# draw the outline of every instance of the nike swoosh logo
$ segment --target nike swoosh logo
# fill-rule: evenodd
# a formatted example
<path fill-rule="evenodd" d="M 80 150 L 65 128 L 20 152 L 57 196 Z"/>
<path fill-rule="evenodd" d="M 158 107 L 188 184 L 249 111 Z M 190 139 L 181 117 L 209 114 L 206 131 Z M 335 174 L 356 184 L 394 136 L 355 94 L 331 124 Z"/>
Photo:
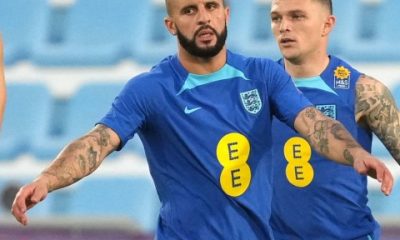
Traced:
<path fill-rule="evenodd" d="M 190 114 L 196 111 L 201 109 L 201 107 L 197 107 L 197 108 L 190 109 L 186 106 L 184 110 L 185 114 Z"/>

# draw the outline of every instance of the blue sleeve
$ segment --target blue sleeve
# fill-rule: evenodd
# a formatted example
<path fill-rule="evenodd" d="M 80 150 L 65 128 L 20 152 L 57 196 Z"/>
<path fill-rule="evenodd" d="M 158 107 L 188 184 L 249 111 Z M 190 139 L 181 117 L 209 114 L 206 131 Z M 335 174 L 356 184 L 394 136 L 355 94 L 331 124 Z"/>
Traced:
<path fill-rule="evenodd" d="M 119 136 L 121 143 L 117 150 L 121 150 L 126 143 L 132 138 L 139 128 L 143 127 L 146 117 L 148 114 L 148 101 L 147 101 L 149 92 L 145 86 L 142 86 L 146 79 L 137 79 L 133 78 L 128 82 L 120 93 L 115 99 L 110 110 L 97 124 L 102 124 L 114 130 Z"/>
<path fill-rule="evenodd" d="M 279 119 L 284 122 L 294 130 L 294 122 L 297 116 L 301 111 L 307 107 L 312 106 L 312 104 L 295 85 L 291 78 L 285 71 L 283 68 L 274 62 L 271 62 L 272 66 L 269 68 L 271 77 L 270 78 L 268 89 L 273 112 L 275 116 Z"/>

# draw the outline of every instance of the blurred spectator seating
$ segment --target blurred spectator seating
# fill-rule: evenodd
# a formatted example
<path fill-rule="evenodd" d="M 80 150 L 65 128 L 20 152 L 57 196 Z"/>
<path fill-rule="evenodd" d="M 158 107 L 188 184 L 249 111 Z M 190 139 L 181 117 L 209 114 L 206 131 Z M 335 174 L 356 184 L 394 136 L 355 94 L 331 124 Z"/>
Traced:
<path fill-rule="evenodd" d="M 55 219 L 67 222 L 72 219 L 79 220 L 80 223 L 87 221 L 86 225 L 95 224 L 96 220 L 113 221 L 130 222 L 133 228 L 143 233 L 150 233 L 155 231 L 157 223 L 158 213 L 160 205 L 154 185 L 152 181 L 148 176 L 138 175 L 121 175 L 109 176 L 100 174 L 83 179 L 71 186 L 55 191 L 48 195 L 45 201 L 29 211 L 29 217 L 32 223 L 44 219 L 49 222 Z M 6 178 L 0 177 L 0 216 L 2 219 L 9 217 L 11 205 L 16 193 L 21 186 L 31 181 L 30 176 L 26 176 L 18 179 L 12 177 Z"/>
<path fill-rule="evenodd" d="M 61 150 L 67 144 L 71 141 L 83 135 L 95 127 L 95 123 L 99 121 L 110 109 L 114 99 L 122 89 L 124 83 L 113 83 L 110 81 L 104 83 L 98 82 L 89 83 L 81 86 L 78 90 L 67 102 L 63 110 L 53 115 L 53 124 L 61 123 L 62 130 L 60 135 L 51 134 L 51 130 L 43 131 L 41 135 L 36 138 L 32 145 L 32 152 L 38 159 L 47 160 L 54 158 Z M 124 148 L 124 152 L 131 151 L 144 157 L 144 151 L 141 143 L 138 137 L 136 135 Z M 48 126 L 50 129 L 51 125 Z"/>
<path fill-rule="evenodd" d="M 30 58 L 34 42 L 37 38 L 41 29 L 39 23 L 42 19 L 47 6 L 47 0 L 0 0 L 0 33 L 2 34 L 4 45 L 4 53 L 5 63 L 8 65 L 13 64 L 20 60 Z"/>
<path fill-rule="evenodd" d="M 339 54 L 349 60 L 362 62 L 381 61 L 400 61 L 400 48 L 394 45 L 400 38 L 400 26 L 398 23 L 398 14 L 400 11 L 400 2 L 396 0 L 378 0 L 370 1 L 362 0 L 354 1 L 338 0 L 334 2 L 334 13 L 337 17 L 337 26 L 332 36 L 333 46 Z"/>
<path fill-rule="evenodd" d="M 169 33 L 164 24 L 164 19 L 167 15 L 164 4 L 164 0 L 147 0 L 145 1 L 141 1 L 140 6 L 141 12 L 140 16 L 136 21 L 134 26 L 136 29 L 136 34 L 130 36 L 129 47 L 130 57 L 135 61 L 141 64 L 152 65 L 157 63 L 167 56 L 176 53 L 177 49 L 177 43 L 175 38 Z"/>
<path fill-rule="evenodd" d="M 34 48 L 34 52 L 32 60 L 35 64 L 45 66 L 71 66 L 108 65 L 115 64 L 120 60 L 128 56 L 127 46 L 131 37 L 139 35 L 138 29 L 138 25 L 143 24 L 141 20 L 143 0 L 77 0 L 70 6 L 52 7 L 48 7 L 46 12 L 45 21 L 41 23 L 42 29 L 40 40 Z"/>
<path fill-rule="evenodd" d="M 0 159 L 6 160 L 10 160 L 23 153 L 28 153 L 32 148 L 32 143 L 35 142 L 42 132 L 46 132 L 46 128 L 49 123 L 52 110 L 52 96 L 44 84 L 36 83 L 32 83 L 16 84 L 11 83 L 7 85 L 8 97 L 6 111 L 4 117 L 4 121 L 1 133 L 0 143 Z"/>
<path fill-rule="evenodd" d="M 140 230 L 144 232 L 150 232 L 155 230 L 157 223 L 157 218 L 160 205 L 154 185 L 150 178 L 142 176 L 119 176 L 105 177 L 92 176 L 92 177 L 84 179 L 72 186 L 55 192 L 49 196 L 47 210 L 50 216 L 58 216 L 77 218 L 87 217 L 96 218 L 108 218 L 110 219 L 127 218 L 135 222 Z M 44 214 L 39 212 L 38 214 Z"/>
<path fill-rule="evenodd" d="M 28 59 L 38 66 L 100 66 L 117 64 L 121 59 L 131 59 L 139 64 L 150 65 L 157 63 L 165 56 L 176 53 L 177 45 L 175 37 L 171 36 L 165 28 L 163 18 L 167 15 L 162 0 L 75 0 L 69 5 L 53 5 L 50 0 L 38 0 L 34 3 L 30 0 L 16 0 L 12 1 L 0 0 L 0 29 L 4 36 L 6 51 L 6 64 L 12 64 L 21 59 Z M 400 49 L 393 44 L 400 39 L 400 26 L 397 22 L 397 15 L 400 10 L 400 2 L 395 0 L 334 0 L 334 13 L 337 17 L 337 24 L 331 36 L 330 52 L 352 61 L 400 61 Z M 231 16 L 228 26 L 228 48 L 245 55 L 277 59 L 281 57 L 270 28 L 270 13 L 271 1 L 249 0 L 230 0 Z"/>
<path fill-rule="evenodd" d="M 281 56 L 273 35 L 270 29 L 270 25 L 271 21 L 269 13 L 270 11 L 271 5 L 270 1 L 250 0 L 245 1 L 239 0 L 234 0 L 229 2 L 231 9 L 231 16 L 228 29 L 228 47 L 234 51 L 251 56 L 262 57 L 267 57 L 276 60 Z"/>

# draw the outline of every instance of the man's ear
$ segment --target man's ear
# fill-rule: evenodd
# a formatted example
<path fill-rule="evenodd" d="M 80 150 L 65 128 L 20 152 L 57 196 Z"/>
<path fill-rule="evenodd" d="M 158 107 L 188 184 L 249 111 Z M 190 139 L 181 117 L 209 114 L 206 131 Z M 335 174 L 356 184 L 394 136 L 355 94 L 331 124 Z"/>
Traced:
<path fill-rule="evenodd" d="M 226 23 L 229 24 L 230 20 L 230 8 L 228 7 L 226 7 L 225 11 L 226 19 Z"/>
<path fill-rule="evenodd" d="M 322 36 L 326 36 L 330 34 L 330 31 L 331 33 L 336 23 L 336 17 L 332 15 L 329 15 L 326 19 L 326 21 L 325 21 L 322 33 Z"/>
<path fill-rule="evenodd" d="M 164 23 L 167 29 L 172 35 L 176 35 L 177 31 L 174 23 L 170 17 L 167 17 L 164 19 Z"/>

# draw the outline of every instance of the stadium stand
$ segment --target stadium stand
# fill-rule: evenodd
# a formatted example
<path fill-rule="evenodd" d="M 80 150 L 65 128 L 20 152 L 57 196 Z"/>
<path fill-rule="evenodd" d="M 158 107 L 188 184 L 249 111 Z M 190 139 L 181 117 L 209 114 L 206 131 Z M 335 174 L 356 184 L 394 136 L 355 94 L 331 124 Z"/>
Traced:
<path fill-rule="evenodd" d="M 49 196 L 49 214 L 54 216 L 61 215 L 67 215 L 73 218 L 82 218 L 90 216 L 92 218 L 112 218 L 117 219 L 123 217 L 128 218 L 136 223 L 136 227 L 145 232 L 152 232 L 156 227 L 158 210 L 160 205 L 156 195 L 155 189 L 151 179 L 146 176 L 124 176 L 98 177 L 94 177 L 85 179 L 79 182 L 74 186 L 68 189 L 64 189 Z"/>
<path fill-rule="evenodd" d="M 156 228 L 158 211 L 160 206 L 152 180 L 148 177 L 140 174 L 136 175 L 119 174 L 118 176 L 97 174 L 96 176 L 82 180 L 69 188 L 62 189 L 49 195 L 46 200 L 46 204 L 39 205 L 31 210 L 29 214 L 32 220 L 32 224 L 37 226 L 43 221 L 48 227 L 41 227 L 43 232 L 53 232 L 67 225 L 73 229 L 81 227 L 94 230 L 105 229 L 112 227 L 118 231 L 129 229 L 137 233 L 148 234 L 152 234 Z M 12 182 L 8 178 L 0 177 L 0 187 L 1 199 L 0 214 L 3 220 L 9 211 L 16 192 L 21 185 L 30 181 L 26 176 Z M 0 237 L 5 232 L 0 230 Z M 91 227 L 90 223 L 94 224 L 96 228 Z M 51 220 L 46 223 L 46 219 L 53 219 Z M 73 224 L 73 222 L 81 224 L 79 225 Z M 0 228 L 5 227 L 1 223 Z M 32 235 L 33 238 L 37 233 Z M 30 237 L 26 239 L 34 239 Z"/>
<path fill-rule="evenodd" d="M 106 82 L 106 83 L 94 83 L 84 84 L 68 102 L 64 109 L 60 112 L 58 116 L 52 116 L 53 122 L 54 123 L 44 124 L 49 128 L 36 138 L 32 143 L 32 154 L 39 159 L 47 161 L 57 155 L 66 144 L 87 132 L 94 127 L 95 122 L 100 120 L 109 109 L 116 95 L 121 91 L 123 84 L 119 83 Z M 141 144 L 141 143 L 136 136 L 134 139 L 130 141 L 126 148 L 131 151 L 144 155 Z M 59 123 L 64 123 L 62 133 L 58 135 L 51 134 L 50 127 Z"/>
<path fill-rule="evenodd" d="M 11 160 L 19 155 L 29 153 L 32 149 L 32 145 L 41 134 L 46 131 L 46 127 L 50 119 L 52 108 L 52 97 L 46 86 L 44 84 L 36 83 L 14 84 L 11 83 L 7 85 L 8 97 L 5 115 L 3 128 L 1 132 L 0 159 L 5 160 Z"/>
<path fill-rule="evenodd" d="M 28 0 L 14 0 L 10 1 L 6 0 L 0 0 L 0 30 L 3 38 L 4 44 L 5 63 L 8 65 L 16 63 L 18 61 L 25 59 L 30 58 L 34 43 L 40 31 L 39 23 L 45 12 L 47 5 L 46 6 L 47 0 L 38 0 L 34 1 Z"/>
<path fill-rule="evenodd" d="M 129 56 L 127 46 L 132 36 L 138 36 L 139 34 L 137 25 L 142 14 L 141 9 L 142 1 L 138 0 L 115 0 L 111 1 L 107 0 L 80 0 L 69 6 L 58 7 L 49 5 L 46 12 L 45 21 L 41 23 L 41 35 L 40 33 L 38 44 L 34 46 L 32 60 L 36 64 L 42 66 L 61 66 L 106 65 L 115 64 L 120 60 Z M 59 21 L 53 22 L 54 17 Z M 57 33 L 51 32 L 51 30 L 58 31 Z M 53 38 L 49 36 L 57 36 L 59 37 Z"/>
<path fill-rule="evenodd" d="M 385 61 L 400 61 L 400 48 L 394 47 L 393 43 L 396 39 L 400 39 L 400 27 L 397 23 L 398 13 L 400 10 L 400 5 L 398 1 L 394 0 L 359 1 L 334 1 L 335 5 L 334 11 L 337 16 L 337 27 L 333 36 L 334 46 L 338 49 L 339 53 L 347 59 L 354 61 L 364 62 Z"/>
<path fill-rule="evenodd" d="M 134 25 L 136 29 L 136 32 L 130 36 L 129 45 L 130 58 L 140 63 L 140 64 L 151 65 L 155 64 L 167 56 L 176 53 L 177 45 L 175 40 L 166 29 L 164 25 L 164 19 L 166 15 L 164 5 L 164 1 L 156 0 L 150 1 L 141 1 L 139 6 L 141 14 Z"/>
<path fill-rule="evenodd" d="M 239 17 L 232 17 L 230 20 L 228 32 L 229 32 L 228 45 L 232 50 L 251 56 L 262 57 L 268 57 L 274 59 L 278 59 L 280 56 L 279 50 L 270 29 L 270 16 L 267 14 L 270 10 L 270 1 L 249 0 L 247 1 L 230 1 L 231 13 L 232 16 L 241 16 Z"/>

